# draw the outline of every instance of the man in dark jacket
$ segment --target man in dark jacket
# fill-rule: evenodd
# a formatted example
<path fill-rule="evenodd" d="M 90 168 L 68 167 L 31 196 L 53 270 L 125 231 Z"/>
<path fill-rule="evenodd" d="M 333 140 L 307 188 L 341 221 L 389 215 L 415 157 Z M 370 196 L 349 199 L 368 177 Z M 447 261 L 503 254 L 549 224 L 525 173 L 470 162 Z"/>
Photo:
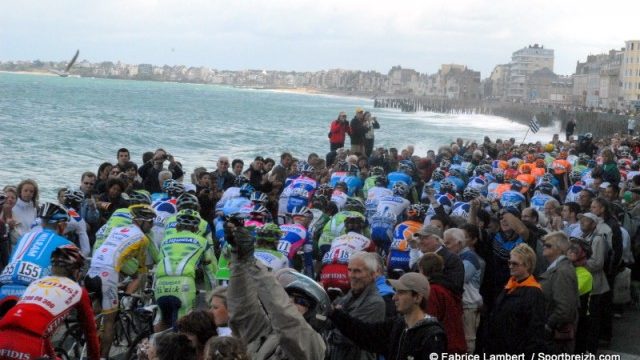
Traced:
<path fill-rule="evenodd" d="M 570 245 L 569 240 L 563 231 L 551 232 L 543 238 L 544 244 L 543 255 L 550 264 L 546 271 L 540 275 L 540 283 L 545 298 L 546 334 L 547 349 L 553 353 L 573 353 L 575 341 L 575 332 L 578 316 L 577 310 L 579 305 L 579 298 L 577 278 L 575 268 L 565 255 Z"/>
<path fill-rule="evenodd" d="M 413 359 L 430 359 L 431 354 L 440 354 L 446 352 L 447 346 L 447 339 L 443 328 L 437 320 L 426 313 L 429 290 L 429 283 L 426 277 L 417 273 L 408 273 L 396 280 L 388 280 L 395 289 L 394 301 L 398 312 L 401 316 L 381 322 L 367 322 L 354 318 L 341 309 L 336 309 L 329 317 L 341 332 L 363 349 L 383 355 L 388 360 Z"/>
<path fill-rule="evenodd" d="M 229 170 L 230 161 L 228 157 L 223 156 L 218 159 L 217 164 L 217 168 L 211 174 L 212 177 L 211 181 L 216 183 L 216 187 L 221 193 L 225 190 L 234 185 L 235 176 Z"/>
<path fill-rule="evenodd" d="M 364 152 L 365 135 L 367 130 L 364 123 L 364 111 L 361 107 L 356 109 L 356 114 L 350 123 L 350 127 L 351 149 L 352 152 L 364 155 L 365 151 Z"/>
<path fill-rule="evenodd" d="M 144 164 L 138 169 L 138 173 L 142 179 L 144 189 L 152 193 L 157 193 L 162 192 L 161 184 L 159 182 L 158 175 L 163 169 L 164 162 L 168 160 L 169 162 L 168 170 L 172 172 L 172 178 L 175 180 L 180 179 L 184 174 L 180 164 L 177 163 L 172 155 L 167 153 L 164 149 L 157 149 L 152 159 Z"/>
<path fill-rule="evenodd" d="M 362 321 L 375 322 L 383 321 L 385 317 L 385 304 L 377 289 L 375 281 L 378 265 L 375 254 L 362 251 L 349 256 L 348 273 L 351 289 L 347 294 L 334 303 L 336 307 L 341 309 L 351 317 Z M 328 342 L 331 360 L 353 359 L 358 360 L 372 360 L 376 358 L 374 353 L 359 347 L 337 329 L 330 331 Z"/>

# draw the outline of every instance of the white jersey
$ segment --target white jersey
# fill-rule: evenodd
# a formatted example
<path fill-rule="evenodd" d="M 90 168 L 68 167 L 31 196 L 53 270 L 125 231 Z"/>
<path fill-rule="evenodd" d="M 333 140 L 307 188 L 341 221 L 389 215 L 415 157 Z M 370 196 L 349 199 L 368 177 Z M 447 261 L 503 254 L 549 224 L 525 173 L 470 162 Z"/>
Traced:
<path fill-rule="evenodd" d="M 128 259 L 142 251 L 146 251 L 146 238 L 143 232 L 135 225 L 126 225 L 128 226 L 118 227 L 113 229 L 107 238 L 100 247 L 95 250 L 91 262 L 91 269 L 102 268 L 114 269 L 118 272 L 122 264 Z"/>
<path fill-rule="evenodd" d="M 70 219 L 67 223 L 65 229 L 64 234 L 72 233 L 76 234 L 79 246 L 82 253 L 85 257 L 89 257 L 91 251 L 91 247 L 88 235 L 87 234 L 87 226 L 85 221 L 74 208 L 66 208 Z"/>
<path fill-rule="evenodd" d="M 331 201 L 333 202 L 337 205 L 338 211 L 341 211 L 346 203 L 346 202 L 348 198 L 348 194 L 343 192 L 339 190 L 334 190 L 331 196 Z"/>
<path fill-rule="evenodd" d="M 271 250 L 259 248 L 256 248 L 254 252 L 254 257 L 260 261 L 266 266 L 270 268 L 273 272 L 289 267 L 289 263 L 287 257 L 283 255 L 283 254 L 276 250 Z"/>
<path fill-rule="evenodd" d="M 240 197 L 240 188 L 238 187 L 233 186 L 226 189 L 218 202 L 218 203 L 222 205 L 220 207 L 228 200 L 232 199 L 233 198 Z"/>
<path fill-rule="evenodd" d="M 372 245 L 372 241 L 364 235 L 353 232 L 349 232 L 334 239 L 331 243 L 330 250 L 323 256 L 322 263 L 325 264 L 348 264 L 350 256 L 356 252 L 369 249 Z"/>
<path fill-rule="evenodd" d="M 384 197 L 393 196 L 393 190 L 383 187 L 377 186 L 369 189 L 365 203 L 366 214 L 367 218 L 371 217 L 377 210 L 380 199 Z"/>
<path fill-rule="evenodd" d="M 381 212 L 390 211 L 400 216 L 407 210 L 410 205 L 410 201 L 400 196 L 391 195 L 393 196 L 386 196 L 379 199 L 377 207 L 376 212 Z"/>

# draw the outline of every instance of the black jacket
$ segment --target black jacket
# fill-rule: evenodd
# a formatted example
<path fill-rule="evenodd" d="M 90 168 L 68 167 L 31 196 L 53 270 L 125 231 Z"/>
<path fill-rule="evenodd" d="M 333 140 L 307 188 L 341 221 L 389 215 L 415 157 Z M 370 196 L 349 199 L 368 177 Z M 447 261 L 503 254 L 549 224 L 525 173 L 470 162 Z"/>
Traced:
<path fill-rule="evenodd" d="M 506 289 L 499 294 L 495 301 L 494 307 L 489 320 L 489 332 L 487 343 L 487 352 L 493 354 L 518 354 L 523 353 L 529 355 L 533 353 L 545 352 L 545 299 L 541 289 L 534 287 L 518 287 L 508 294 Z"/>
<path fill-rule="evenodd" d="M 138 169 L 138 173 L 142 179 L 142 183 L 145 189 L 151 193 L 157 193 L 162 192 L 162 188 L 160 182 L 159 184 L 158 176 L 161 170 L 159 170 L 153 166 L 153 161 L 149 161 Z M 167 169 L 172 172 L 172 179 L 176 180 L 182 177 L 184 173 L 182 169 L 179 165 L 175 164 L 170 164 Z"/>
<path fill-rule="evenodd" d="M 389 319 L 383 322 L 373 323 L 367 323 L 352 317 L 342 310 L 336 310 L 329 316 L 335 326 L 347 337 L 364 350 L 384 355 L 386 360 L 405 360 L 410 358 L 417 359 L 428 359 L 431 353 L 440 354 L 446 352 L 447 346 L 446 335 L 442 326 L 436 319 L 430 316 L 420 321 L 411 328 L 407 328 L 403 316 L 398 316 L 393 319 Z"/>

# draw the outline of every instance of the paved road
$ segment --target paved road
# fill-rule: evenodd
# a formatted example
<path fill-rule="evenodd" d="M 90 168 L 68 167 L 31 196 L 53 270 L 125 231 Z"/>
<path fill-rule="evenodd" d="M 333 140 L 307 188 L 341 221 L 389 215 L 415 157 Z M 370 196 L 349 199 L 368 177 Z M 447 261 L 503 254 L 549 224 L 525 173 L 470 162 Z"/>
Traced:
<path fill-rule="evenodd" d="M 625 310 L 622 319 L 613 319 L 613 335 L 611 347 L 609 350 L 603 350 L 602 353 L 621 354 L 621 360 L 640 360 L 640 309 L 628 306 Z"/>

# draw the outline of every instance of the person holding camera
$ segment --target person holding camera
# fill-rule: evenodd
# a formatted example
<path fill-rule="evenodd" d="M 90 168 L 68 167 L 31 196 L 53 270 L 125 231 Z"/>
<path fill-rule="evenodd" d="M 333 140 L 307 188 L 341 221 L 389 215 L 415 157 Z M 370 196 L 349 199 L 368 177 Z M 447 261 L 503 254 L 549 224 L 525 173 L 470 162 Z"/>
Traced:
<path fill-rule="evenodd" d="M 345 112 L 340 112 L 337 118 L 331 122 L 330 126 L 330 130 L 328 134 L 329 139 L 330 143 L 330 151 L 334 151 L 340 148 L 343 148 L 346 136 L 346 134 L 351 134 L 351 131 L 349 123 L 347 120 L 347 116 Z"/>
<path fill-rule="evenodd" d="M 157 193 L 162 192 L 161 185 L 158 179 L 158 174 L 164 169 L 163 163 L 168 160 L 169 162 L 168 170 L 172 172 L 172 178 L 175 180 L 180 179 L 184 174 L 181 166 L 177 163 L 172 155 L 167 153 L 164 149 L 160 148 L 155 151 L 153 158 L 147 162 L 138 169 L 138 173 L 142 179 L 142 183 L 145 189 L 151 193 Z"/>

